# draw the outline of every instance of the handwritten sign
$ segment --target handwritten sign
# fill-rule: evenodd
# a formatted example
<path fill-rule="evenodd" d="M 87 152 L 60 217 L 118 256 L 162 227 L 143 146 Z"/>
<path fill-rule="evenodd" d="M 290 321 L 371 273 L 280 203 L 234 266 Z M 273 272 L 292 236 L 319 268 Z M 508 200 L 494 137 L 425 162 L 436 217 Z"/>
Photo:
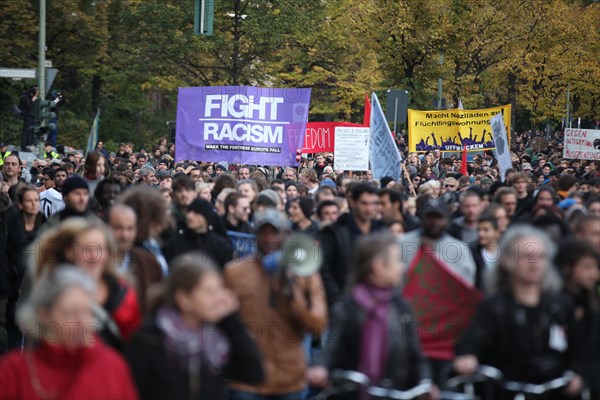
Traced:
<path fill-rule="evenodd" d="M 571 128 L 566 128 L 564 136 L 564 143 L 563 158 L 570 159 L 595 160 L 600 160 L 600 130 L 577 129 Z"/>
<path fill-rule="evenodd" d="M 353 171 L 367 171 L 369 168 L 369 143 L 370 129 L 367 127 L 335 127 L 334 166 L 334 170 Z"/>
<path fill-rule="evenodd" d="M 334 152 L 335 131 L 335 128 L 340 126 L 349 127 L 360 127 L 363 125 L 345 122 L 308 122 L 306 125 L 306 132 L 304 138 L 304 144 L 302 150 L 303 154 Z"/>

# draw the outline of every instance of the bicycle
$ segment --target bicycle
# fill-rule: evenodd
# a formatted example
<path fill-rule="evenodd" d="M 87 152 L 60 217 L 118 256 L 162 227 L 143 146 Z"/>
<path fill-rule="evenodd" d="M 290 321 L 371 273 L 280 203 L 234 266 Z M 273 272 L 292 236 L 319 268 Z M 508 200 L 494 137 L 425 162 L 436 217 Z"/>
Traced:
<path fill-rule="evenodd" d="M 507 380 L 504 379 L 504 375 L 501 371 L 494 367 L 486 365 L 480 365 L 473 374 L 464 375 L 451 378 L 447 383 L 448 387 L 455 389 L 463 387 L 463 391 L 477 399 L 474 387 L 475 383 L 481 383 L 492 382 L 498 387 L 510 393 L 514 394 L 513 400 L 525 400 L 533 396 L 538 397 L 568 386 L 575 375 L 572 371 L 565 372 L 562 376 L 540 384 Z M 581 396 L 581 400 L 590 400 L 589 390 L 584 389 Z M 489 392 L 486 396 L 481 398 L 484 400 L 489 400 Z"/>

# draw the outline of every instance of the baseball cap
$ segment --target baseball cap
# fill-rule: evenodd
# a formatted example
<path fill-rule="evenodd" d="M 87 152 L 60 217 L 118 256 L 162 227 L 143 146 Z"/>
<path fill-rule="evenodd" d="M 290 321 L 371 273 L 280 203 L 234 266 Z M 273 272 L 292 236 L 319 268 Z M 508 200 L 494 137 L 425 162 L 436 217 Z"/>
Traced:
<path fill-rule="evenodd" d="M 526 170 L 532 170 L 532 167 L 530 163 L 523 163 L 522 165 L 522 169 L 523 171 Z"/>
<path fill-rule="evenodd" d="M 260 230 L 263 226 L 268 225 L 273 226 L 276 230 L 281 231 L 286 231 L 291 229 L 289 220 L 286 215 L 281 212 L 274 209 L 268 209 L 263 211 L 256 214 L 254 220 L 254 225 L 256 231 Z"/>
<path fill-rule="evenodd" d="M 258 196 L 256 201 L 257 205 L 264 205 L 268 207 L 277 207 L 280 203 L 280 197 L 278 193 L 271 189 L 266 189 L 261 191 Z"/>

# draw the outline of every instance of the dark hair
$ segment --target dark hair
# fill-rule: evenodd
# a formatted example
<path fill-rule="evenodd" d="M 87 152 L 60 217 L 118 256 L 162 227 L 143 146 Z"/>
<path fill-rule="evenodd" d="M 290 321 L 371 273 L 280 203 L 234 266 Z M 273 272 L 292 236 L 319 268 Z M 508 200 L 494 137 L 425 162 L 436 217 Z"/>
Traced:
<path fill-rule="evenodd" d="M 49 168 L 44 168 L 44 170 L 42 172 L 43 175 L 47 175 L 48 176 L 50 180 L 54 181 L 56 173 L 54 169 L 47 167 Z"/>
<path fill-rule="evenodd" d="M 227 173 L 223 173 L 215 179 L 213 188 L 212 193 L 212 197 L 215 198 L 218 196 L 223 189 L 228 188 L 236 189 L 236 181 L 231 175 Z"/>
<path fill-rule="evenodd" d="M 373 261 L 381 257 L 389 258 L 389 248 L 392 246 L 397 245 L 397 240 L 392 234 L 385 232 L 387 233 L 377 233 L 361 238 L 357 243 L 353 259 L 354 261 L 352 270 L 354 278 L 353 280 L 354 284 L 365 283 L 372 272 Z"/>
<path fill-rule="evenodd" d="M 553 188 L 549 186 L 544 186 L 539 189 L 534 198 L 534 204 L 537 204 L 538 199 L 540 195 L 542 192 L 546 192 L 550 193 L 554 202 L 555 205 L 557 202 L 556 194 Z"/>
<path fill-rule="evenodd" d="M 85 174 L 87 174 L 90 176 L 96 177 L 97 172 L 96 171 L 96 167 L 99 160 L 101 156 L 102 156 L 100 152 L 95 151 L 91 151 L 86 157 L 84 167 Z M 108 162 L 106 167 L 108 168 Z"/>
<path fill-rule="evenodd" d="M 575 176 L 571 175 L 562 175 L 557 182 L 559 191 L 567 191 L 571 189 L 577 182 L 577 178 Z"/>
<path fill-rule="evenodd" d="M 122 193 L 125 188 L 121 180 L 114 176 L 109 177 L 111 178 L 104 179 L 99 182 L 98 183 L 95 190 L 94 191 L 94 198 L 99 199 L 105 186 L 111 184 L 115 184 L 119 186 L 120 190 Z"/>
<path fill-rule="evenodd" d="M 395 190 L 384 188 L 386 189 L 383 189 L 379 190 L 378 195 L 380 197 L 385 196 L 389 196 L 390 201 L 392 204 L 399 203 L 400 205 L 400 209 L 399 207 L 400 212 L 403 212 L 403 202 L 405 199 L 403 194 Z"/>
<path fill-rule="evenodd" d="M 499 227 L 497 219 L 494 215 L 494 214 L 490 212 L 491 213 L 482 213 L 478 219 L 478 223 L 483 223 L 487 222 L 491 223 L 494 229 L 498 231 Z"/>
<path fill-rule="evenodd" d="M 574 297 L 580 298 L 582 290 L 574 285 L 571 279 L 575 265 L 582 259 L 588 257 L 594 259 L 598 267 L 600 267 L 600 253 L 591 245 L 585 241 L 577 240 L 570 240 L 561 244 L 558 252 L 555 258 L 555 264 L 560 269 L 564 276 L 565 286 L 566 290 Z M 598 295 L 593 289 L 588 295 L 588 304 L 593 310 L 598 310 L 600 306 L 598 299 Z"/>
<path fill-rule="evenodd" d="M 178 174 L 173 178 L 172 189 L 174 193 L 181 190 L 186 190 L 195 191 L 196 186 L 194 180 L 187 175 L 183 174 Z"/>
<path fill-rule="evenodd" d="M 322 216 L 322 212 L 325 207 L 334 206 L 336 206 L 339 210 L 339 208 L 338 204 L 334 201 L 330 200 L 327 200 L 320 202 L 317 207 L 316 212 L 317 215 L 320 219 Z"/>
<path fill-rule="evenodd" d="M 351 198 L 355 201 L 357 201 L 362 195 L 366 193 L 369 194 L 377 195 L 377 189 L 371 185 L 364 183 L 360 183 L 352 187 L 351 196 Z"/>
<path fill-rule="evenodd" d="M 245 196 L 243 196 L 237 192 L 232 192 L 225 198 L 224 203 L 225 215 L 229 215 L 229 210 L 228 210 L 230 206 L 237 207 L 238 201 L 241 198 Z"/>

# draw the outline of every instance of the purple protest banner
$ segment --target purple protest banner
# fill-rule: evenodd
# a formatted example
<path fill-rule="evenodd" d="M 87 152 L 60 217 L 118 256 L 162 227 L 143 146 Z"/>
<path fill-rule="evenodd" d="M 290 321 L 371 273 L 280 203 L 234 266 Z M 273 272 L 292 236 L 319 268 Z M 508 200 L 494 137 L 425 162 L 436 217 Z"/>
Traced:
<path fill-rule="evenodd" d="M 311 89 L 297 89 L 263 88 L 240 86 L 238 87 L 199 87 L 179 88 L 177 111 L 176 140 L 176 159 L 216 162 L 225 161 L 232 163 L 259 165 L 298 166 L 297 157 L 303 146 L 311 93 Z"/>

